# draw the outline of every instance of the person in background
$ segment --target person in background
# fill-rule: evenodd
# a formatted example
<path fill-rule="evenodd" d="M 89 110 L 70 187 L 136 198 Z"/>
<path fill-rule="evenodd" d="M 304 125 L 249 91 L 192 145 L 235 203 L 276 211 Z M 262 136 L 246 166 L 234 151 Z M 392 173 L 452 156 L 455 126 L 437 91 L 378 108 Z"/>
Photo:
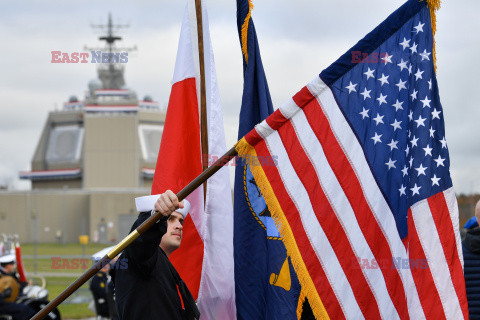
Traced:
<path fill-rule="evenodd" d="M 475 222 L 473 218 L 468 221 L 464 227 L 464 228 L 468 229 L 464 239 L 462 242 L 463 255 L 464 259 L 464 272 L 468 305 L 470 320 L 475 320 L 480 319 L 480 230 L 478 222 L 480 219 L 480 201 L 478 201 L 475 207 Z"/>
<path fill-rule="evenodd" d="M 90 280 L 89 288 L 92 293 L 94 299 L 96 314 L 101 317 L 110 318 L 109 306 L 107 296 L 108 277 L 109 279 L 108 273 L 110 269 L 110 264 L 106 264 L 96 275 L 92 277 L 91 282 Z"/>
<path fill-rule="evenodd" d="M 31 308 L 27 305 L 19 303 L 5 301 L 10 298 L 14 291 L 10 288 L 7 288 L 0 293 L 0 315 L 8 315 L 12 316 L 14 320 L 30 319 L 36 312 Z M 19 281 L 15 271 L 15 256 L 11 254 L 0 257 L 0 277 L 10 277 L 18 283 L 19 291 L 21 293 L 23 289 L 28 283 L 22 283 Z"/>

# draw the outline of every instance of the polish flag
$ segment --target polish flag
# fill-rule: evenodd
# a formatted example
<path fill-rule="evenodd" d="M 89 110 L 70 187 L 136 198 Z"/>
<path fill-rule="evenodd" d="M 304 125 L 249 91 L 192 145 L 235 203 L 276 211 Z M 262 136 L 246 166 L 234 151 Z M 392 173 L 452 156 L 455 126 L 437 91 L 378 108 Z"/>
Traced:
<path fill-rule="evenodd" d="M 233 252 L 233 218 L 232 199 L 228 167 L 224 167 L 208 180 L 205 204 L 202 185 L 187 197 L 192 205 L 191 210 L 184 223 L 182 244 L 169 258 L 197 301 L 203 319 L 236 319 Z M 170 98 L 152 187 L 152 194 L 159 194 L 169 189 L 177 193 L 202 172 L 202 157 L 200 131 L 200 84 L 196 17 L 194 0 L 188 0 L 182 24 Z M 222 156 L 226 151 L 222 112 L 216 76 L 213 53 L 210 40 L 207 12 L 203 1 L 203 32 L 205 64 L 208 135 L 209 148 L 207 157 L 211 159 Z"/>

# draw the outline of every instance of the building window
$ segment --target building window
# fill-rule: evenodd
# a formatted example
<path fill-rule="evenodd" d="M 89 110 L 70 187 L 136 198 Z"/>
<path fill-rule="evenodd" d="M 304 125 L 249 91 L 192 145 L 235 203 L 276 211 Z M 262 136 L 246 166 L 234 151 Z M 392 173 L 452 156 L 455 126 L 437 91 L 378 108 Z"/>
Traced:
<path fill-rule="evenodd" d="M 139 134 L 142 153 L 144 161 L 152 163 L 155 163 L 157 159 L 160 146 L 161 139 L 163 131 L 163 125 L 152 125 L 141 124 L 139 127 Z"/>
<path fill-rule="evenodd" d="M 51 129 L 50 131 L 46 155 L 46 160 L 48 164 L 77 163 L 80 159 L 83 140 L 84 129 L 78 125 L 70 125 L 66 126 L 57 126 Z"/>

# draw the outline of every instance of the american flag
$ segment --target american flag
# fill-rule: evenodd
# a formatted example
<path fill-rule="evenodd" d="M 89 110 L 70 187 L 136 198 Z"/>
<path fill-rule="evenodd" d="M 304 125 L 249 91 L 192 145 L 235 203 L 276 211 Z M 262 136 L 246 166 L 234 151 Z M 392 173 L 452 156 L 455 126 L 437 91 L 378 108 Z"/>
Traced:
<path fill-rule="evenodd" d="M 406 3 L 379 26 L 242 139 L 236 147 L 240 154 L 278 158 L 278 166 L 264 165 L 252 166 L 252 171 L 282 234 L 289 254 L 317 318 L 345 319 L 468 319 L 457 207 L 449 171 L 449 159 L 442 112 L 435 73 L 430 9 L 426 3 L 415 0 Z"/>

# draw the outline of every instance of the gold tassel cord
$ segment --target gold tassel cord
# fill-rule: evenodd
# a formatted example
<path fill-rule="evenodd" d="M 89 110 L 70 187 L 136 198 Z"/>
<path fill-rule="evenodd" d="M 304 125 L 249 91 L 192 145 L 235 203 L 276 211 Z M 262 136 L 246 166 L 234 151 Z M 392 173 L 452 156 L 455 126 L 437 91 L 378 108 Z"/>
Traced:
<path fill-rule="evenodd" d="M 246 63 L 248 63 L 248 51 L 247 47 L 248 37 L 248 32 L 249 22 L 251 17 L 251 13 L 253 9 L 253 4 L 251 0 L 249 0 L 249 10 L 244 20 L 241 30 L 241 32 L 242 52 L 245 58 Z"/>
<path fill-rule="evenodd" d="M 431 19 L 431 23 L 433 38 L 433 47 L 432 51 L 433 60 L 435 71 L 435 73 L 437 69 L 436 58 L 436 43 L 435 39 L 436 29 L 436 11 L 440 9 L 441 4 L 441 0 L 426 0 L 428 5 L 430 12 Z M 425 0 L 421 0 L 421 1 L 425 1 Z"/>
<path fill-rule="evenodd" d="M 291 258 L 292 264 L 297 274 L 300 283 L 302 287 L 301 299 L 304 300 L 307 296 L 312 310 L 317 320 L 325 320 L 330 319 L 308 272 L 299 250 L 292 231 L 278 200 L 275 195 L 273 190 L 260 164 L 250 166 L 251 171 L 269 209 L 282 238 L 288 254 Z M 235 146 L 239 156 L 244 158 L 249 156 L 255 159 L 257 158 L 256 150 L 243 137 Z M 298 307 L 297 314 L 298 316 Z"/>

